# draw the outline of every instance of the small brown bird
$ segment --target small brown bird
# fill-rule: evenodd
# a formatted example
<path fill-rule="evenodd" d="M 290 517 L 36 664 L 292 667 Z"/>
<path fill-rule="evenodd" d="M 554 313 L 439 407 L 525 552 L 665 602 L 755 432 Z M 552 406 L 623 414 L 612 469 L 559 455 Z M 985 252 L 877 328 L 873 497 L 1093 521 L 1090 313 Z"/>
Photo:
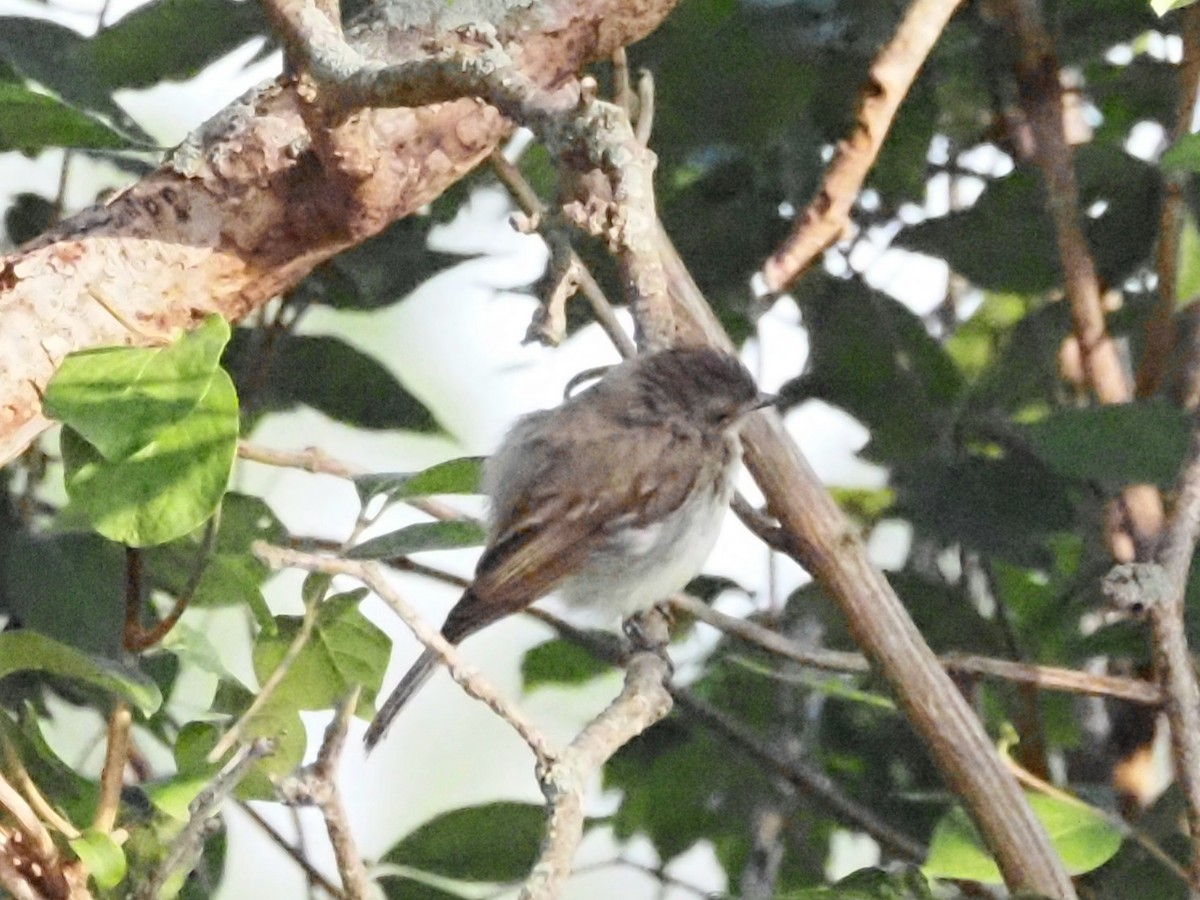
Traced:
<path fill-rule="evenodd" d="M 483 489 L 491 497 L 489 536 L 472 584 L 449 613 L 441 634 L 453 643 L 555 591 L 569 604 L 625 617 L 648 610 L 680 589 L 699 572 L 714 544 L 729 501 L 741 451 L 737 428 L 744 414 L 772 403 L 774 398 L 759 393 L 750 374 L 735 357 L 710 348 L 680 348 L 633 358 L 610 369 L 599 383 L 552 409 L 520 418 L 484 468 Z M 378 743 L 401 708 L 434 671 L 438 656 L 428 648 L 392 692 L 365 733 L 368 749 Z"/>

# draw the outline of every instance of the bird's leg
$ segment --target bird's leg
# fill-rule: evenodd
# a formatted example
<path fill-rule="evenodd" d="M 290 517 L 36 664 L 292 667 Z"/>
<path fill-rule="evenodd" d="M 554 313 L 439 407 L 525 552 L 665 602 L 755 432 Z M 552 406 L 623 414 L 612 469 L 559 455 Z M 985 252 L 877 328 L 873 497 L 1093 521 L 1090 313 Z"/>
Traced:
<path fill-rule="evenodd" d="M 657 606 L 649 612 L 626 619 L 623 623 L 623 631 L 629 643 L 629 655 L 648 651 L 657 654 L 664 662 L 668 669 L 668 679 L 674 674 L 674 666 L 667 651 L 669 643 L 669 629 L 672 619 L 665 603 Z M 648 617 L 657 615 L 662 617 L 665 621 L 659 623 L 644 621 Z"/>

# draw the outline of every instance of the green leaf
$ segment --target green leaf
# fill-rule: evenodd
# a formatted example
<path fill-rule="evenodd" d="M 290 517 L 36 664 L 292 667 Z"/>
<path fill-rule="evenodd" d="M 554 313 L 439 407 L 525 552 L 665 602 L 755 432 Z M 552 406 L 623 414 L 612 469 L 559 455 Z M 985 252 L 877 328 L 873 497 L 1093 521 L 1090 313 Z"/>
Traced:
<path fill-rule="evenodd" d="M 971 208 L 927 221 L 899 232 L 894 245 L 944 258 L 952 268 L 982 288 L 1025 294 L 1049 290 L 1062 280 L 1053 224 L 1047 211 L 1047 200 L 1040 176 L 1029 166 L 990 182 L 977 202 Z M 1156 168 L 1123 152 L 1118 146 L 1093 144 L 1078 148 L 1075 161 L 1084 226 L 1101 278 L 1107 283 L 1118 283 L 1146 261 L 1155 240 L 1162 189 L 1161 178 Z"/>
<path fill-rule="evenodd" d="M 1151 483 L 1166 487 L 1174 483 L 1188 448 L 1191 430 L 1190 417 L 1169 403 L 1152 401 L 1058 410 L 1039 422 L 1018 427 L 1018 431 L 1034 454 L 1052 469 L 1067 477 L 1099 481 L 1110 484 Z"/>
<path fill-rule="evenodd" d="M 379 878 L 379 882 L 383 890 L 383 896 L 389 900 L 469 900 L 463 894 L 455 893 L 422 881 L 400 875 L 388 873 L 382 873 Z"/>
<path fill-rule="evenodd" d="M 417 473 L 375 473 L 355 477 L 354 482 L 360 501 L 364 504 L 376 495 L 384 495 L 390 501 L 419 497 L 448 494 L 474 494 L 479 492 L 483 457 L 463 457 L 443 462 Z"/>
<path fill-rule="evenodd" d="M 776 895 L 777 900 L 933 900 L 933 893 L 923 875 L 916 869 L 908 869 L 898 872 L 891 872 L 878 869 L 861 869 L 838 881 L 837 885 L 783 892 Z"/>
<path fill-rule="evenodd" d="M 455 549 L 478 546 L 486 544 L 486 532 L 480 524 L 472 521 L 439 521 L 411 525 L 366 541 L 350 549 L 346 556 L 355 559 L 387 559 L 423 551 Z"/>
<path fill-rule="evenodd" d="M 89 41 L 74 30 L 47 20 L 16 16 L 0 17 L 0 62 L 24 78 L 44 86 L 73 107 L 99 113 L 123 131 L 149 146 L 155 143 L 112 98 L 111 89 L 98 78 L 90 52 Z"/>
<path fill-rule="evenodd" d="M 45 406 L 48 414 L 72 428 L 107 459 L 120 460 L 141 449 L 156 438 L 163 429 L 182 420 L 198 408 L 211 387 L 215 373 L 219 370 L 221 352 L 229 339 L 229 326 L 221 317 L 211 316 L 198 328 L 167 345 L 151 348 L 107 347 L 68 354 L 46 388 Z"/>
<path fill-rule="evenodd" d="M 142 148 L 147 146 L 123 134 L 97 118 L 53 96 L 36 92 L 18 83 L 0 80 L 0 151 L 15 150 L 30 152 L 49 147 L 62 147 L 107 150 Z"/>
<path fill-rule="evenodd" d="M 362 686 L 358 714 L 369 717 L 390 656 L 391 642 L 387 635 L 360 612 L 358 606 L 366 593 L 364 589 L 330 597 L 321 603 L 312 634 L 266 705 L 266 709 L 307 710 L 330 708 L 346 696 L 354 686 Z M 277 635 L 260 635 L 253 651 L 254 670 L 261 684 L 277 668 L 300 628 L 303 619 L 293 616 L 279 616 Z"/>
<path fill-rule="evenodd" d="M 260 499 L 229 491 L 222 497 L 220 522 L 214 548 L 205 561 L 200 579 L 192 596 L 191 605 L 196 607 L 242 605 L 249 608 L 260 627 L 274 630 L 274 618 L 262 594 L 262 586 L 270 575 L 270 569 L 252 554 L 251 545 L 259 539 L 276 545 L 287 539 L 287 531 L 267 505 Z M 175 597 L 180 596 L 192 577 L 200 556 L 204 528 L 165 545 L 150 548 L 143 552 L 143 564 L 149 583 Z"/>
<path fill-rule="evenodd" d="M 229 337 L 228 324 L 212 315 L 197 329 L 164 348 L 111 348 L 69 355 L 47 387 L 46 412 L 65 423 L 62 441 L 68 491 L 73 507 L 85 515 L 95 530 L 114 541 L 137 547 L 165 543 L 198 528 L 213 513 L 225 490 L 236 451 L 239 424 L 236 394 L 229 376 L 219 367 L 220 352 Z"/>
<path fill-rule="evenodd" d="M 1047 831 L 1053 846 L 1071 875 L 1079 875 L 1099 867 L 1116 854 L 1123 839 L 1120 831 L 1105 820 L 1100 812 L 1079 801 L 1051 797 L 1040 794 L 1026 794 L 1032 809 Z M 966 813 L 956 807 L 944 816 L 934 830 L 927 859 L 922 868 L 926 875 L 934 878 L 971 880 L 987 884 L 1003 884 L 999 870 Z"/>
<path fill-rule="evenodd" d="M 814 397 L 833 403 L 860 419 L 871 431 L 870 457 L 889 462 L 915 458 L 943 442 L 954 421 L 953 412 L 966 386 L 953 361 L 930 335 L 917 317 L 898 302 L 860 283 L 821 279 L 801 300 L 811 340 L 810 371 L 784 386 L 780 393 L 790 405 Z"/>
<path fill-rule="evenodd" d="M 546 825 L 546 810 L 540 805 L 501 801 L 456 810 L 437 816 L 402 839 L 385 854 L 383 862 L 468 881 L 501 883 L 516 881 L 525 877 L 536 860 Z"/>
<path fill-rule="evenodd" d="M 530 691 L 538 687 L 548 685 L 576 685 L 585 683 L 596 677 L 612 671 L 612 666 L 578 645 L 562 639 L 553 639 L 538 645 L 526 652 L 521 665 L 521 672 L 525 691 Z"/>
<path fill-rule="evenodd" d="M 191 814 L 190 806 L 203 789 L 208 786 L 219 767 L 213 766 L 207 768 L 185 773 L 181 772 L 171 777 L 146 783 L 141 786 L 148 799 L 155 807 L 166 815 L 180 822 L 187 822 Z M 212 726 L 205 723 L 189 723 L 189 726 L 201 726 L 204 732 L 212 734 Z M 205 750 L 211 749 L 213 740 Z M 188 753 L 189 758 L 193 751 L 189 748 Z"/>
<path fill-rule="evenodd" d="M 21 630 L 0 633 L 0 678 L 20 671 L 40 671 L 86 683 L 126 699 L 146 715 L 151 715 L 161 706 L 162 698 L 157 687 L 150 679 L 138 672 L 126 669 L 111 661 L 90 656 L 33 631 Z"/>
<path fill-rule="evenodd" d="M 115 842 L 110 834 L 97 831 L 93 829 L 87 829 L 77 838 L 69 841 L 69 845 L 84 865 L 89 874 L 101 888 L 107 889 L 115 887 L 125 876 L 127 867 L 124 853 L 120 845 Z"/>
<path fill-rule="evenodd" d="M 99 32 L 87 43 L 87 58 L 93 73 L 108 89 L 153 87 L 164 81 L 179 81 L 192 78 L 208 65 L 266 30 L 267 24 L 260 4 L 235 0 L 156 0 L 140 7 Z"/>
<path fill-rule="evenodd" d="M 97 653 L 110 658 L 119 658 L 122 648 L 124 609 L 124 559 L 120 547 L 93 533 L 54 533 L 33 535 L 19 530 L 6 544 L 0 542 L 0 592 L 4 595 L 6 611 L 18 617 L 26 628 L 86 652 Z"/>
<path fill-rule="evenodd" d="M 291 334 L 277 338 L 268 349 L 254 345 L 259 336 L 246 329 L 239 329 L 230 345 L 226 363 L 237 376 L 242 392 L 253 412 L 288 411 L 303 403 L 338 421 L 359 427 L 375 429 L 405 429 L 430 433 L 442 430 L 429 410 L 403 387 L 389 370 L 372 357 L 335 337 Z"/>
<path fill-rule="evenodd" d="M 377 309 L 400 301 L 431 277 L 460 260 L 459 256 L 430 250 L 427 246 L 427 238 L 434 221 L 432 216 L 410 215 L 394 223 L 378 235 L 341 253 L 317 269 L 297 289 L 301 297 L 338 309 Z"/>
<path fill-rule="evenodd" d="M 243 733 L 244 738 L 268 738 L 274 742 L 274 753 L 256 762 L 235 793 L 241 799 L 276 800 L 277 796 L 275 785 L 278 779 L 291 773 L 302 763 L 307 741 L 306 732 L 299 713 L 285 704 L 269 702 L 247 721 Z M 196 774 L 211 773 L 216 771 L 207 761 L 207 756 L 220 738 L 220 730 L 213 723 L 193 721 L 181 729 L 175 748 L 176 765 L 180 773 Z M 211 711 L 238 718 L 247 710 L 256 695 L 237 682 L 224 680 L 219 683 Z"/>

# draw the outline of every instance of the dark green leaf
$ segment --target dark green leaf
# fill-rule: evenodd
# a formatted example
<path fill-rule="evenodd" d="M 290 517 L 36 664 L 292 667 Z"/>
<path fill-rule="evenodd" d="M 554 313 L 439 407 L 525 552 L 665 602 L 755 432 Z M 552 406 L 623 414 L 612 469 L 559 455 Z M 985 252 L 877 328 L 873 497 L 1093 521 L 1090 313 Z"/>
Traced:
<path fill-rule="evenodd" d="M 21 630 L 0 633 L 0 678 L 21 671 L 40 671 L 75 680 L 101 689 L 127 700 L 145 714 L 153 714 L 163 702 L 155 683 L 139 672 L 127 669 L 110 660 L 90 656 L 35 632 Z"/>
<path fill-rule="evenodd" d="M 509 882 L 524 878 L 536 860 L 546 826 L 546 812 L 543 806 L 514 802 L 496 802 L 455 810 L 432 819 L 402 839 L 384 855 L 383 862 L 457 879 L 482 882 Z"/>
<path fill-rule="evenodd" d="M 17 194 L 4 216 L 5 227 L 10 243 L 14 245 L 20 245 L 46 231 L 55 219 L 55 207 L 52 201 L 38 194 L 26 192 Z"/>
<path fill-rule="evenodd" d="M 87 57 L 94 75 L 109 89 L 152 87 L 164 81 L 178 81 L 194 77 L 206 66 L 267 29 L 267 23 L 260 4 L 238 0 L 155 0 L 140 7 L 98 33 L 88 44 Z"/>
<path fill-rule="evenodd" d="M 1048 555 L 1041 543 L 1052 534 L 1070 529 L 1075 520 L 1075 511 L 1069 491 L 1071 483 L 1031 459 L 993 459 L 974 455 L 950 461 L 928 457 L 897 473 L 897 514 L 910 517 L 917 529 L 946 542 L 954 542 L 1025 565 L 1045 565 Z"/>
<path fill-rule="evenodd" d="M 781 393 L 789 406 L 809 397 L 824 399 L 852 413 L 871 429 L 872 441 L 868 451 L 872 458 L 892 462 L 917 457 L 943 442 L 953 422 L 953 408 L 963 393 L 964 383 L 951 358 L 929 335 L 918 318 L 895 300 L 873 291 L 859 282 L 826 279 L 803 298 L 804 316 L 811 340 L 810 372 L 785 386 Z"/>
<path fill-rule="evenodd" d="M 1050 289 L 1059 283 L 1061 276 L 1055 232 L 1047 210 L 1045 192 L 1039 175 L 1032 168 L 1023 168 L 990 183 L 974 206 L 903 230 L 896 238 L 896 245 L 942 258 L 955 270 L 980 287 L 1028 294 Z M 1155 240 L 1162 188 L 1156 169 L 1112 146 L 1088 145 L 1077 150 L 1076 165 L 1084 226 L 1101 276 L 1106 283 L 1117 283 L 1146 261 Z"/>
<path fill-rule="evenodd" d="M 5 63 L 22 76 L 46 87 L 71 106 L 98 113 L 114 123 L 122 131 L 149 145 L 153 142 L 111 97 L 111 89 L 98 78 L 90 52 L 89 40 L 71 29 L 48 20 L 14 16 L 0 17 L 0 63 Z"/>
<path fill-rule="evenodd" d="M 72 533 L 33 535 L 20 530 L 7 542 L 7 554 L 0 559 L 0 589 L 7 599 L 8 609 L 25 627 L 82 650 L 117 658 L 121 653 L 124 609 L 124 558 L 118 546 L 96 535 L 84 533 Z"/>
<path fill-rule="evenodd" d="M 909 869 L 898 872 L 879 869 L 861 869 L 842 879 L 832 886 L 784 892 L 776 895 L 778 900 L 933 900 L 934 895 L 928 883 L 919 870 Z"/>
<path fill-rule="evenodd" d="M 395 222 L 378 235 L 342 253 L 316 270 L 300 290 L 316 302 L 340 309 L 376 309 L 400 301 L 427 280 L 460 259 L 456 256 L 430 250 L 427 246 L 428 233 L 433 224 L 430 216 L 412 215 Z"/>
<path fill-rule="evenodd" d="M 383 890 L 383 894 L 386 900 L 469 900 L 465 895 L 452 892 L 415 879 L 395 874 L 384 873 L 379 878 L 379 882 Z"/>
<path fill-rule="evenodd" d="M 376 495 L 385 495 L 390 501 L 445 494 L 473 494 L 479 492 L 483 457 L 464 457 L 446 461 L 417 473 L 376 473 L 355 477 L 354 482 L 361 502 L 365 503 Z"/>
<path fill-rule="evenodd" d="M 1034 454 L 1053 470 L 1067 477 L 1099 481 L 1116 486 L 1134 483 L 1153 483 L 1165 487 L 1174 483 L 1188 448 L 1191 430 L 1190 417 L 1176 407 L 1160 402 L 1136 402 L 1124 404 L 1058 410 L 1039 422 L 1018 427 L 1018 431 Z"/>
<path fill-rule="evenodd" d="M 13 150 L 34 151 L 49 147 L 61 147 L 109 150 L 129 149 L 146 146 L 123 134 L 97 118 L 50 95 L 35 92 L 18 83 L 0 81 L 0 151 Z"/>
<path fill-rule="evenodd" d="M 302 335 L 279 336 L 268 350 L 254 345 L 260 336 L 241 328 L 231 343 L 226 363 L 237 378 L 241 396 L 253 412 L 288 411 L 301 404 L 310 406 L 333 419 L 355 426 L 378 429 L 405 429 L 426 432 L 437 432 L 441 428 L 423 403 L 408 393 L 391 372 L 373 358 L 335 337 Z"/>
<path fill-rule="evenodd" d="M 540 686 L 577 685 L 612 671 L 612 666 L 577 644 L 561 639 L 554 639 L 538 645 L 527 651 L 522 661 L 521 670 L 525 690 L 530 691 Z"/>
<path fill-rule="evenodd" d="M 455 549 L 467 547 L 482 546 L 486 541 L 486 532 L 480 524 L 472 521 L 439 521 L 411 525 L 369 540 L 350 549 L 346 556 L 355 559 L 387 559 L 423 551 Z"/>

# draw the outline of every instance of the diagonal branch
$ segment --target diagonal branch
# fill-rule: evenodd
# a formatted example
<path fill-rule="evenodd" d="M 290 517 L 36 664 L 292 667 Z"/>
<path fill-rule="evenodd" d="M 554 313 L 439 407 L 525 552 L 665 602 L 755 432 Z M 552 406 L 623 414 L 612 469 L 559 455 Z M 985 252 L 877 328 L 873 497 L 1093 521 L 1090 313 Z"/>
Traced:
<path fill-rule="evenodd" d="M 824 250 L 838 240 L 849 226 L 852 207 L 876 159 L 901 103 L 946 25 L 963 0 L 915 0 L 908 8 L 893 37 L 876 56 L 868 70 L 868 82 L 863 91 L 852 134 L 840 142 L 815 197 L 801 215 L 793 232 L 763 265 L 761 275 L 768 292 L 778 293 L 788 289 Z"/>

